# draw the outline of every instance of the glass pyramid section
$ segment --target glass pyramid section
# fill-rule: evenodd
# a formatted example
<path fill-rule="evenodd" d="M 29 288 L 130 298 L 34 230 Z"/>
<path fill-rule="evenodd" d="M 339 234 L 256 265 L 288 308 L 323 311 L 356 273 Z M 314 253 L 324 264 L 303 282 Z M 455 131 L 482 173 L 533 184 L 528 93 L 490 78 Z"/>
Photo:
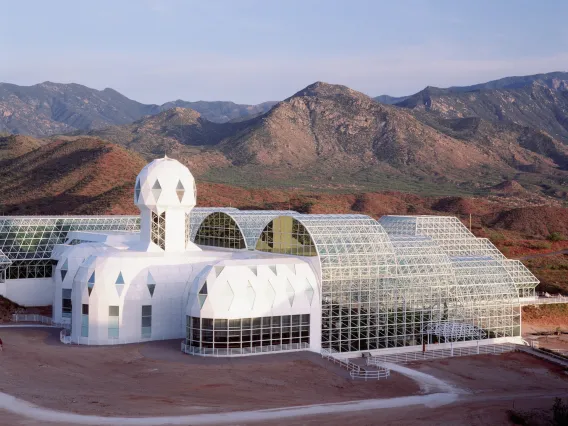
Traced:
<path fill-rule="evenodd" d="M 88 293 L 90 297 L 95 284 L 95 272 L 93 271 L 88 281 Z"/>
<path fill-rule="evenodd" d="M 152 188 L 152 193 L 156 202 L 157 202 L 161 193 L 162 189 L 160 184 L 158 180 L 156 180 L 156 181 Z"/>
<path fill-rule="evenodd" d="M 124 286 L 125 283 L 121 272 L 119 272 L 119 276 L 118 276 L 116 281 L 115 284 L 118 295 L 121 296 Z"/>
<path fill-rule="evenodd" d="M 147 287 L 152 298 L 153 296 L 156 284 L 153 277 L 150 272 L 148 272 L 147 281 Z"/>
<path fill-rule="evenodd" d="M 141 190 L 141 188 L 139 180 L 136 181 L 135 190 L 135 203 L 137 203 L 138 202 Z"/>
<path fill-rule="evenodd" d="M 68 260 L 66 259 L 60 270 L 61 276 L 61 278 L 62 282 L 64 280 L 66 275 L 68 271 Z"/>
<path fill-rule="evenodd" d="M 178 183 L 176 189 L 176 193 L 181 204 L 185 191 L 185 189 L 181 181 L 178 181 Z"/>

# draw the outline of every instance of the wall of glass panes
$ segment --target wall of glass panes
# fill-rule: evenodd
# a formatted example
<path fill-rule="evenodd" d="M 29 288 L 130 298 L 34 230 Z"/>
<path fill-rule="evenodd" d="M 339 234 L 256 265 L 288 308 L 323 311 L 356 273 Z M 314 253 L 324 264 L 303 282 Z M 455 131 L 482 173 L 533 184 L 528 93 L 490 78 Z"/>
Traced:
<path fill-rule="evenodd" d="M 40 278 L 52 276 L 51 254 L 54 246 L 65 242 L 70 231 L 139 231 L 139 216 L 80 216 L 72 217 L 10 216 L 0 217 L 0 250 L 14 263 L 7 268 L 6 279 Z"/>
<path fill-rule="evenodd" d="M 201 224 L 198 229 L 194 242 L 199 245 L 222 247 L 234 249 L 245 249 L 246 245 L 241 231 L 234 220 L 228 214 L 221 212 L 215 212 L 206 217 Z"/>
<path fill-rule="evenodd" d="M 213 348 L 217 349 L 238 348 L 246 348 L 262 346 L 277 346 L 295 343 L 309 343 L 310 314 L 295 315 L 234 319 L 215 319 L 186 316 L 186 344 L 198 348 Z"/>
<path fill-rule="evenodd" d="M 57 261 L 50 259 L 45 259 L 37 260 L 32 259 L 28 260 L 19 260 L 13 261 L 11 265 L 7 269 L 7 279 L 48 278 L 53 276 L 53 270 L 57 263 Z"/>

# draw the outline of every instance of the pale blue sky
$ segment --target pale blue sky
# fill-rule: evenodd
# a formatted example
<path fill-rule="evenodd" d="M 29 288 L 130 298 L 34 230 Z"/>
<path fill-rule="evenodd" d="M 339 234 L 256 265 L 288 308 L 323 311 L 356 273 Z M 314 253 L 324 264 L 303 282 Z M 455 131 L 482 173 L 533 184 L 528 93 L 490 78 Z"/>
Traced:
<path fill-rule="evenodd" d="M 442 86 L 473 84 L 505 76 L 568 70 L 568 1 L 482 0 L 407 0 L 200 0 L 0 0 L 0 81 L 28 85 L 44 81 L 75 82 L 99 89 L 111 87 L 132 98 L 147 103 L 160 103 L 172 100 L 232 100 L 241 104 L 283 99 L 317 80 L 345 85 L 373 96 L 381 94 L 401 95 L 414 93 L 427 85 Z"/>

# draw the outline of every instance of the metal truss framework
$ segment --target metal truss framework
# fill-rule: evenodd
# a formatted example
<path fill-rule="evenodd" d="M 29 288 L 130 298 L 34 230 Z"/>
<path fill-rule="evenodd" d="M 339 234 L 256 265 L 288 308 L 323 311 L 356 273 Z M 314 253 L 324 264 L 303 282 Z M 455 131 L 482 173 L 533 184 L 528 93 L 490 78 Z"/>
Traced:
<path fill-rule="evenodd" d="M 309 239 L 304 238 L 299 226 L 288 226 L 290 233 L 287 237 L 281 234 L 287 218 L 277 218 L 266 227 L 261 236 L 257 248 L 263 251 L 301 255 L 306 252 L 305 246 L 314 246 L 320 262 L 322 289 L 322 347 L 342 352 L 377 349 L 386 343 L 381 322 L 389 312 L 381 312 L 378 288 L 393 288 L 396 277 L 396 261 L 393 247 L 387 235 L 379 224 L 371 218 L 363 215 L 295 215 L 291 218 L 296 221 L 307 231 Z M 265 243 L 272 240 L 272 246 Z"/>
<path fill-rule="evenodd" d="M 393 239 L 400 235 L 414 235 L 430 238 L 438 244 L 440 252 L 447 255 L 451 263 L 456 285 L 448 301 L 446 322 L 466 324 L 470 330 L 482 329 L 484 337 L 490 338 L 520 335 L 520 306 L 519 297 L 534 296 L 534 290 L 539 281 L 521 262 L 507 259 L 489 240 L 477 238 L 455 217 L 422 216 L 383 216 L 379 221 Z M 441 336 L 448 340 L 447 330 L 454 330 L 456 335 L 449 340 L 458 340 L 464 336 L 463 330 L 455 327 L 445 328 Z"/>

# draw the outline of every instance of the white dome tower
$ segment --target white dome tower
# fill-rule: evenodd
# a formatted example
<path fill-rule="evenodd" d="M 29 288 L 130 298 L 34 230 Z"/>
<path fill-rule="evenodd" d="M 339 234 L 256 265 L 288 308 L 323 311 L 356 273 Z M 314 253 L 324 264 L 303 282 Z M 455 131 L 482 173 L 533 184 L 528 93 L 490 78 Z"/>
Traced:
<path fill-rule="evenodd" d="M 188 168 L 179 162 L 166 156 L 161 159 L 157 159 L 145 166 L 136 178 L 134 200 L 141 213 L 141 242 L 147 251 L 182 252 L 188 250 L 199 250 L 199 248 L 189 241 L 189 214 L 196 203 L 196 192 L 195 181 Z"/>

